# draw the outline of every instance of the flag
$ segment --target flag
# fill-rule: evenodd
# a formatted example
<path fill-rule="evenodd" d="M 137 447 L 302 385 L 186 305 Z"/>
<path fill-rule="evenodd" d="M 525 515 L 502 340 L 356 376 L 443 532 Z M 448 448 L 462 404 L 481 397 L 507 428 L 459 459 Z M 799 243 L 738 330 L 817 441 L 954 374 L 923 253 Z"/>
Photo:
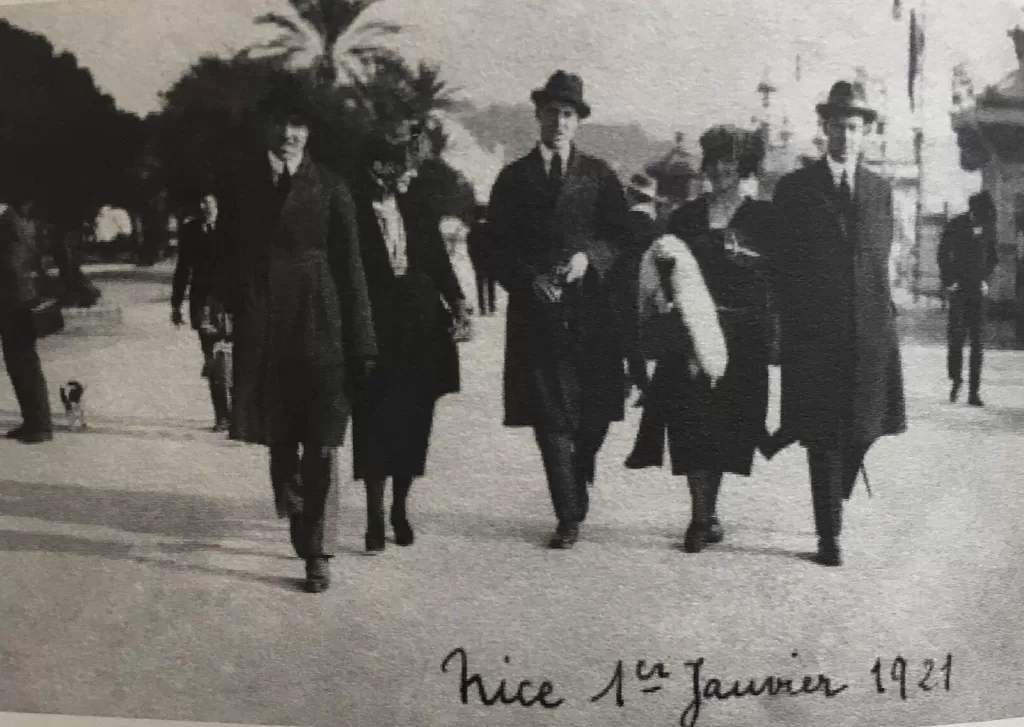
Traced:
<path fill-rule="evenodd" d="M 911 110 L 916 110 L 916 89 L 918 80 L 922 74 L 923 58 L 925 39 L 923 27 L 918 22 L 916 12 L 912 10 L 910 14 L 908 53 L 908 94 Z"/>

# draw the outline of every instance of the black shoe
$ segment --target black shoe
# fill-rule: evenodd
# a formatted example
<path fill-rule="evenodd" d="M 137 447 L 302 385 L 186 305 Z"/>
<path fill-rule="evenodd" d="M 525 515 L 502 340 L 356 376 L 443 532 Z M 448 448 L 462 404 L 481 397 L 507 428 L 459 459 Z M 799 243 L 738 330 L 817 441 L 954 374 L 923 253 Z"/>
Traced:
<path fill-rule="evenodd" d="M 686 532 L 683 544 L 683 550 L 688 553 L 699 553 L 704 550 L 708 543 L 708 527 L 693 523 L 691 523 Z"/>
<path fill-rule="evenodd" d="M 706 542 L 709 544 L 715 544 L 720 543 L 724 540 L 725 532 L 717 517 L 712 517 L 708 526 L 705 536 Z"/>
<path fill-rule="evenodd" d="M 330 571 L 328 558 L 318 557 L 306 559 L 306 579 L 304 585 L 305 591 L 309 593 L 320 593 L 325 591 L 329 588 L 330 582 Z"/>
<path fill-rule="evenodd" d="M 828 538 L 821 538 L 819 541 L 817 557 L 815 559 L 818 564 L 828 567 L 838 567 L 843 564 L 841 550 L 837 540 Z"/>
<path fill-rule="evenodd" d="M 962 387 L 962 382 L 954 381 L 951 387 L 949 398 L 950 403 L 955 403 L 958 399 L 961 387 Z"/>
<path fill-rule="evenodd" d="M 5 436 L 6 438 L 11 440 L 20 439 L 26 431 L 24 424 L 11 430 L 6 433 Z"/>
<path fill-rule="evenodd" d="M 414 532 L 406 516 L 399 516 L 393 513 L 391 514 L 391 523 L 394 533 L 396 545 L 404 547 L 413 545 L 414 541 Z"/>
<path fill-rule="evenodd" d="M 380 527 L 374 527 L 367 531 L 365 535 L 365 552 L 369 555 L 374 555 L 384 551 L 386 546 L 385 532 L 382 522 Z"/>
<path fill-rule="evenodd" d="M 977 393 L 973 393 L 969 396 L 968 403 L 970 406 L 979 407 L 984 407 L 984 404 L 980 397 Z"/>
<path fill-rule="evenodd" d="M 557 550 L 566 549 L 570 549 L 574 546 L 578 539 L 579 533 L 579 527 L 575 524 L 570 525 L 560 525 L 549 542 L 548 548 Z"/>
<path fill-rule="evenodd" d="M 215 424 L 212 428 L 212 432 L 219 433 L 227 432 L 230 428 L 230 422 L 226 419 L 218 419 Z"/>
<path fill-rule="evenodd" d="M 24 444 L 37 444 L 52 441 L 53 439 L 53 435 L 52 431 L 40 430 L 33 431 L 23 430 L 17 438 L 18 441 Z"/>

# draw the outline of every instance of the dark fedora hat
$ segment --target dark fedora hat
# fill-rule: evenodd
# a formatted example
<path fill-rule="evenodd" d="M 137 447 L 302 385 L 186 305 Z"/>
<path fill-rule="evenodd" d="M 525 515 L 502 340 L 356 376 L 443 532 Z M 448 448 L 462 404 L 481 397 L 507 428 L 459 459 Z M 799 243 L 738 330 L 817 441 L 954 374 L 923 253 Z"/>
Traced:
<path fill-rule="evenodd" d="M 838 81 L 832 87 L 826 102 L 816 106 L 819 115 L 824 118 L 828 118 L 838 115 L 861 115 L 867 123 L 871 123 L 877 119 L 877 111 L 868 105 L 863 84 L 857 82 L 843 81 Z"/>
<path fill-rule="evenodd" d="M 300 79 L 290 74 L 285 74 L 272 79 L 265 94 L 257 102 L 256 109 L 260 114 L 277 119 L 299 119 L 305 121 L 309 121 L 313 115 L 311 102 L 308 94 Z"/>
<path fill-rule="evenodd" d="M 583 99 L 583 80 L 577 75 L 568 73 L 562 70 L 557 70 L 549 79 L 545 86 L 534 90 L 531 95 L 531 99 L 539 107 L 551 102 L 559 102 L 566 103 L 575 107 L 580 118 L 587 118 L 591 111 L 590 107 Z"/>

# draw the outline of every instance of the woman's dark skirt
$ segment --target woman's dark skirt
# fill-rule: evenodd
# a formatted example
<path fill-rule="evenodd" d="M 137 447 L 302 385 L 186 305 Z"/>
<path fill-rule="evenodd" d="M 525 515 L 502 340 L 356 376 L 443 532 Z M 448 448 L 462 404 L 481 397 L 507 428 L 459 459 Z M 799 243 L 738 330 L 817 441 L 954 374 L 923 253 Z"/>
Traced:
<path fill-rule="evenodd" d="M 451 341 L 441 312 L 438 294 L 429 279 L 411 275 L 398 280 L 390 290 L 373 298 L 379 354 L 375 369 L 369 377 L 358 385 L 353 397 L 353 454 L 354 476 L 356 480 L 379 479 L 390 477 L 419 477 L 424 475 L 436 404 L 446 363 L 445 352 Z"/>
<path fill-rule="evenodd" d="M 673 475 L 684 475 L 697 471 L 716 471 L 750 476 L 754 452 L 765 435 L 769 380 L 768 365 L 770 349 L 766 342 L 764 317 L 726 313 L 721 316 L 729 354 L 729 363 L 724 376 L 714 388 L 703 374 L 691 376 L 687 360 L 681 358 L 660 360 L 654 372 L 630 465 L 636 468 L 663 466 L 666 439 Z"/>

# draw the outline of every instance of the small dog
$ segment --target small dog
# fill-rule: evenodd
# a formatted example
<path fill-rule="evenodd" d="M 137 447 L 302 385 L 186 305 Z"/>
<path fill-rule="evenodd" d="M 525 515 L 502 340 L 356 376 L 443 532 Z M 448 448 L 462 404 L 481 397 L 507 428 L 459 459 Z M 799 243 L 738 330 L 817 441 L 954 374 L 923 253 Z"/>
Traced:
<path fill-rule="evenodd" d="M 87 428 L 83 403 L 83 398 L 85 386 L 77 381 L 74 380 L 67 382 L 66 386 L 60 386 L 60 397 L 68 419 L 69 430 L 74 430 L 76 424 L 82 429 Z"/>

